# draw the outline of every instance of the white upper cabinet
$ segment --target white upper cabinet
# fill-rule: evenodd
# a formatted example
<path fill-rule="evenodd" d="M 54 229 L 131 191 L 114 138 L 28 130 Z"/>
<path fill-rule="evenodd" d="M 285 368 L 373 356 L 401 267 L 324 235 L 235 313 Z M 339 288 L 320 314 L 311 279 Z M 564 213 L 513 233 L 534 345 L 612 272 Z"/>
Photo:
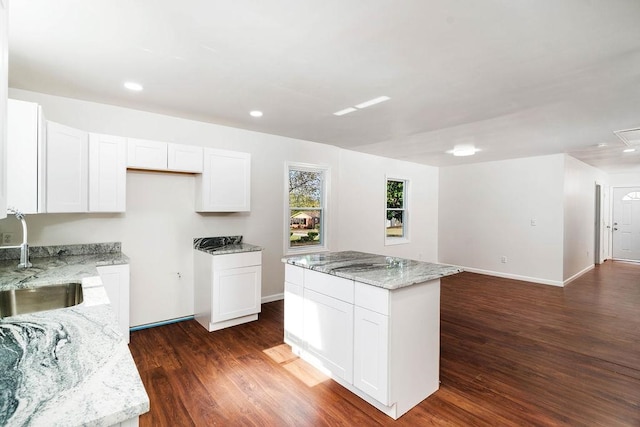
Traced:
<path fill-rule="evenodd" d="M 169 171 L 193 173 L 201 173 L 203 168 L 203 154 L 202 147 L 148 140 L 128 138 L 127 159 L 127 168 L 163 171 Z"/>
<path fill-rule="evenodd" d="M 167 170 L 167 143 L 155 141 L 131 138 L 128 138 L 127 167 L 138 169 L 161 170 Z"/>
<path fill-rule="evenodd" d="M 202 174 L 196 177 L 196 212 L 238 212 L 250 210 L 251 165 L 251 154 L 245 153 L 205 148 Z"/>
<path fill-rule="evenodd" d="M 203 169 L 203 148 L 198 146 L 184 145 L 183 144 L 167 143 L 167 151 L 168 155 L 167 162 L 167 166 L 168 170 L 182 172 L 201 173 Z"/>
<path fill-rule="evenodd" d="M 8 67 L 8 0 L 4 1 L 0 0 L 0 76 L 2 76 L 0 80 L 0 170 L 6 171 L 7 159 L 6 147 L 7 147 L 7 122 Z M 6 218 L 7 198 L 7 176 L 3 171 L 0 175 L 0 218 Z"/>
<path fill-rule="evenodd" d="M 87 212 L 88 208 L 88 133 L 77 129 L 51 122 L 47 122 L 46 161 L 46 212 Z"/>
<path fill-rule="evenodd" d="M 89 212 L 124 212 L 126 204 L 126 177 L 127 155 L 127 142 L 126 138 L 115 136 L 90 133 L 89 138 Z"/>
<path fill-rule="evenodd" d="M 16 208 L 24 213 L 31 214 L 43 212 L 45 208 L 44 189 L 44 164 L 46 123 L 40 106 L 36 103 L 9 99 L 8 104 L 7 172 L 7 204 Z"/>

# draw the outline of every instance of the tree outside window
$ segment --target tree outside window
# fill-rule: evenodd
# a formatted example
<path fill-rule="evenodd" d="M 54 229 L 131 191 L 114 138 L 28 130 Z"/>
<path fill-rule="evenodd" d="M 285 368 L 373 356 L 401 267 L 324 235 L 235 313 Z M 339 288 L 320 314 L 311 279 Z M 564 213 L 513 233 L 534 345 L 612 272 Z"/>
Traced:
<path fill-rule="evenodd" d="M 408 184 L 406 180 L 394 179 L 387 179 L 386 184 L 386 239 L 388 243 L 396 239 L 407 239 L 407 222 L 406 199 L 407 188 Z"/>
<path fill-rule="evenodd" d="M 288 170 L 289 225 L 289 249 L 302 249 L 309 247 L 316 249 L 324 246 L 324 234 L 325 193 L 326 170 L 308 166 L 301 166 L 289 165 Z"/>

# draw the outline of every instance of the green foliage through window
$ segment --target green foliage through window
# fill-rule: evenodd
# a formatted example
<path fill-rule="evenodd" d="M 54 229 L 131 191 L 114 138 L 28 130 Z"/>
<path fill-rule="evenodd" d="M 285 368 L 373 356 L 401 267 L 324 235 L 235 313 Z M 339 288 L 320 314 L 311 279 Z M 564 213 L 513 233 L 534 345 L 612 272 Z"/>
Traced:
<path fill-rule="evenodd" d="M 407 188 L 406 181 L 394 179 L 387 179 L 386 198 L 386 237 L 391 238 L 406 237 L 406 186 Z"/>
<path fill-rule="evenodd" d="M 305 246 L 323 246 L 323 225 L 325 176 L 325 170 L 310 170 L 310 168 L 297 168 L 291 165 L 288 171 L 289 185 L 289 221 L 290 225 L 289 242 L 289 248 Z"/>

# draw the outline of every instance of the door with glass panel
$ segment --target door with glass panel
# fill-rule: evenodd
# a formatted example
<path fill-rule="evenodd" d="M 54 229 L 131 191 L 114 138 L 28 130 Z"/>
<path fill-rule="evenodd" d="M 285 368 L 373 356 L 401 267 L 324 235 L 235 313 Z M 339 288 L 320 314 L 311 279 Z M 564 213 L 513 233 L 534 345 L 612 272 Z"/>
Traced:
<path fill-rule="evenodd" d="M 614 259 L 625 260 L 640 261 L 640 187 L 625 187 L 623 188 L 614 188 L 613 195 L 612 251 L 612 255 Z"/>

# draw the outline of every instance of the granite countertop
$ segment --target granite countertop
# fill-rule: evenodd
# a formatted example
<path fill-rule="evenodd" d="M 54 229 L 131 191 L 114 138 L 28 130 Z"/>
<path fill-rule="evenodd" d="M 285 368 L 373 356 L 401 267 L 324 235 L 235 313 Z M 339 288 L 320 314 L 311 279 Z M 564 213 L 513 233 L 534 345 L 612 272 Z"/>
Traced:
<path fill-rule="evenodd" d="M 212 255 L 218 255 L 257 251 L 262 251 L 261 247 L 251 244 L 243 243 L 243 236 L 221 236 L 217 237 L 212 237 L 194 238 L 193 248 Z"/>
<path fill-rule="evenodd" d="M 342 252 L 326 252 L 284 257 L 283 262 L 324 273 L 392 290 L 455 274 L 464 271 L 460 268 L 448 265 L 431 263 L 353 251 L 346 251 Z"/>
<path fill-rule="evenodd" d="M 128 263 L 128 258 L 120 252 L 120 245 L 113 244 L 108 251 L 86 245 L 72 245 L 59 252 L 49 246 L 50 254 L 64 256 L 38 256 L 39 250 L 34 247 L 33 268 L 22 270 L 16 268 L 17 260 L 0 260 L 0 289 L 4 290 L 76 281 L 82 281 L 84 301 L 73 307 L 0 318 L 0 426 L 73 426 L 77 425 L 110 426 L 149 411 L 149 400 L 130 352 L 119 330 L 111 305 L 96 269 L 96 265 L 110 265 Z"/>

